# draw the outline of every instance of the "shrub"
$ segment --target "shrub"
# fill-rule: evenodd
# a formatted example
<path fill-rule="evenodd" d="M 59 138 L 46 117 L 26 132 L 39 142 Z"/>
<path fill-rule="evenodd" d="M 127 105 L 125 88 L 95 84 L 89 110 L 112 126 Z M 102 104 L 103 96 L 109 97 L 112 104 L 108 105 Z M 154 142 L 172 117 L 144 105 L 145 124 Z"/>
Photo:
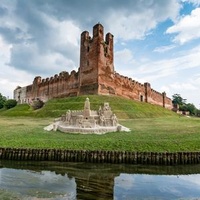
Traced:
<path fill-rule="evenodd" d="M 35 110 L 39 109 L 43 107 L 44 103 L 42 100 L 38 99 L 36 100 L 34 100 L 31 106 L 33 106 L 31 107 Z"/>
<path fill-rule="evenodd" d="M 7 99 L 9 100 L 5 101 L 4 106 L 7 110 L 8 109 L 15 107 L 17 105 L 17 101 L 13 99 Z"/>

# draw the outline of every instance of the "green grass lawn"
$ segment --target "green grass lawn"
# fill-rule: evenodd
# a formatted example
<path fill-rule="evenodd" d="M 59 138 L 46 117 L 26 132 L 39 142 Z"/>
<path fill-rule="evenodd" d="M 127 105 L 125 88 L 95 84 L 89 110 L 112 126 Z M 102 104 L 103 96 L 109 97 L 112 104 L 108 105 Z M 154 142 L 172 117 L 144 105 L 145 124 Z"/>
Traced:
<path fill-rule="evenodd" d="M 103 135 L 92 135 L 70 134 L 58 132 L 48 132 L 43 130 L 43 128 L 53 122 L 53 119 L 60 116 L 65 113 L 68 109 L 73 110 L 78 110 L 83 109 L 84 103 L 87 96 L 83 96 L 49 100 L 43 108 L 35 111 L 28 105 L 19 105 L 9 110 L 1 109 L 0 112 L 0 147 L 33 148 L 54 148 L 65 149 L 88 150 L 109 150 L 146 151 L 168 152 L 183 151 L 200 151 L 200 118 L 196 118 L 180 117 L 173 112 L 159 106 L 149 104 L 125 99 L 120 97 L 112 96 L 102 96 L 93 95 L 89 96 L 92 110 L 97 110 L 103 102 L 109 102 L 112 109 L 119 119 L 121 124 L 131 129 L 131 132 L 122 132 L 110 133 Z"/>
<path fill-rule="evenodd" d="M 88 150 L 111 150 L 144 151 L 152 152 L 154 151 L 159 152 L 192 151 L 200 151 L 200 119 L 196 118 L 180 117 L 176 115 L 174 116 L 160 117 L 137 119 L 128 119 L 120 120 L 120 123 L 128 127 L 133 131 L 129 132 L 122 132 L 108 133 L 104 135 L 91 135 L 72 134 L 57 132 L 47 132 L 42 129 L 54 120 L 52 118 L 18 117 L 10 117 L 0 116 L 0 147 L 32 148 L 54 148 L 65 149 Z"/>

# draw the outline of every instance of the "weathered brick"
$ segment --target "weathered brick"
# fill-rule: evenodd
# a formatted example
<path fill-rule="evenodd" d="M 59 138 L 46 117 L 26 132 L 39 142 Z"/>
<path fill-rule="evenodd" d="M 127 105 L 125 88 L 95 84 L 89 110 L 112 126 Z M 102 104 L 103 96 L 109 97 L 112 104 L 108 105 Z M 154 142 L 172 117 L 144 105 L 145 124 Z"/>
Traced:
<path fill-rule="evenodd" d="M 167 97 L 165 92 L 161 93 L 152 89 L 149 83 L 142 84 L 130 78 L 121 75 L 115 72 L 114 69 L 113 34 L 107 33 L 104 41 L 104 27 L 100 24 L 96 24 L 93 28 L 93 37 L 90 37 L 88 31 L 84 31 L 81 35 L 80 56 L 80 66 L 77 72 L 73 70 L 70 74 L 68 72 L 64 72 L 54 75 L 54 77 L 43 79 L 39 76 L 34 79 L 31 85 L 24 87 L 17 87 L 14 91 L 14 99 L 21 103 L 31 103 L 31 101 L 38 98 L 44 101 L 57 97 L 65 97 L 92 94 L 111 95 L 115 95 L 139 101 L 142 101 L 172 109 L 172 103 L 171 99 Z"/>

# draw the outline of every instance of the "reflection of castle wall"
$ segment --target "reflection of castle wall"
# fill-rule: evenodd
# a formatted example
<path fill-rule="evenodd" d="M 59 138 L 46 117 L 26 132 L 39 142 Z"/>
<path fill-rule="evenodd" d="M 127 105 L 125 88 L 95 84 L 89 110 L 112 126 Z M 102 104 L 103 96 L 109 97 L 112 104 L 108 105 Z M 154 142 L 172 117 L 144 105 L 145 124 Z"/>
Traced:
<path fill-rule="evenodd" d="M 57 73 L 54 77 L 43 79 L 39 76 L 35 78 L 32 85 L 28 86 L 26 93 L 21 91 L 20 99 L 26 99 L 26 102 L 30 102 L 30 100 L 38 98 L 46 102 L 49 99 L 57 97 L 64 97 L 81 95 L 88 94 L 116 95 L 139 101 L 146 102 L 162 106 L 171 109 L 172 107 L 172 102 L 170 98 L 166 97 L 166 93 L 160 93 L 152 89 L 149 83 L 142 84 L 130 78 L 122 76 L 114 71 L 114 63 L 113 40 L 113 36 L 111 33 L 107 33 L 104 41 L 104 27 L 100 24 L 96 24 L 93 28 L 93 37 L 89 37 L 89 32 L 87 31 L 82 32 L 81 36 L 80 55 L 80 66 L 78 72 L 73 71 L 69 74 L 68 72 L 61 72 L 58 76 Z M 20 88 L 18 87 L 14 92 L 14 94 L 19 94 Z M 14 97 L 17 101 L 19 95 L 14 95 Z"/>
<path fill-rule="evenodd" d="M 200 170 L 199 165 L 174 165 L 173 167 L 169 166 L 143 165 L 122 165 L 118 164 L 113 165 L 105 164 L 101 163 L 100 165 L 94 164 L 82 163 L 60 162 L 30 162 L 22 161 L 24 162 L 14 161 L 9 161 L 1 160 L 1 167 L 15 169 L 26 170 L 39 173 L 43 171 L 49 171 L 53 172 L 57 175 L 67 176 L 71 180 L 75 179 L 77 195 L 77 199 L 94 199 L 94 194 L 96 197 L 95 199 L 113 199 L 115 192 L 116 182 L 116 178 L 120 177 L 120 174 L 124 173 L 129 174 L 141 174 L 164 175 L 178 175 L 199 174 Z"/>
<path fill-rule="evenodd" d="M 85 174 L 81 173 L 82 176 L 77 176 L 77 173 L 75 177 L 75 178 L 77 185 L 77 199 L 92 199 L 94 198 L 94 191 L 95 193 L 96 199 L 101 199 L 112 200 L 113 198 L 114 182 L 115 176 L 119 175 L 115 173 L 102 173 L 98 174 L 98 173 L 91 172 L 87 174 Z M 88 191 L 93 192 L 93 194 L 91 194 L 91 198 L 90 197 L 90 193 L 89 195 Z"/>
<path fill-rule="evenodd" d="M 113 167 L 109 166 L 109 168 L 105 167 L 101 167 L 103 164 L 101 166 L 84 164 L 80 164 L 76 163 L 76 165 L 69 163 L 65 164 L 65 163 L 43 163 L 44 164 L 25 162 L 8 162 L 2 161 L 2 167 L 7 168 L 29 170 L 40 173 L 44 170 L 47 171 L 55 172 L 55 175 L 58 175 L 67 176 L 70 181 L 71 179 L 70 186 L 72 190 L 74 185 L 72 180 L 75 180 L 76 184 L 76 188 L 74 188 L 77 194 L 76 199 L 95 199 L 99 199 L 113 200 L 114 184 L 115 177 L 120 175 L 120 169 L 112 171 Z M 63 181 L 59 182 L 56 183 L 61 185 Z M 56 180 L 60 180 L 58 176 Z"/>

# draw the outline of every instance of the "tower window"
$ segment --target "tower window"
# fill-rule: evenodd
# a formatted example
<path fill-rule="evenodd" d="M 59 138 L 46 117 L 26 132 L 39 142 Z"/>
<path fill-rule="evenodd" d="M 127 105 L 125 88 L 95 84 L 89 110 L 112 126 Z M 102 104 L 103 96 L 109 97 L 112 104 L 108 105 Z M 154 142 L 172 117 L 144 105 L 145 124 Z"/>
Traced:
<path fill-rule="evenodd" d="M 87 61 L 87 66 L 89 66 L 89 61 Z"/>
<path fill-rule="evenodd" d="M 88 45 L 87 50 L 88 53 L 90 49 L 90 48 Z"/>

